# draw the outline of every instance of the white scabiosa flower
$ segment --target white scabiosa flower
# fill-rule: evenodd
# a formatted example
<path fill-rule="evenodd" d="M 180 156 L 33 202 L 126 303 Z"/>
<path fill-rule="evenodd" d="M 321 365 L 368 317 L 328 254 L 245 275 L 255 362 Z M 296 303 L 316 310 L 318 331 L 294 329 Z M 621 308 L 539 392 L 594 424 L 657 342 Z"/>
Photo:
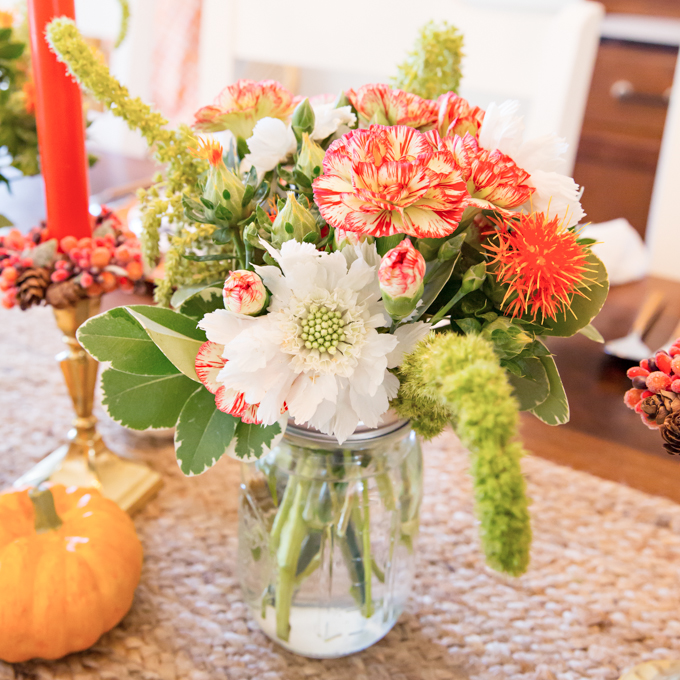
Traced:
<path fill-rule="evenodd" d="M 564 166 L 563 155 L 568 147 L 565 140 L 553 134 L 538 137 L 525 141 L 523 117 L 517 115 L 519 110 L 519 101 L 507 101 L 500 105 L 491 104 L 486 112 L 479 133 L 479 143 L 481 147 L 491 151 L 496 149 L 511 157 L 518 166 L 530 174 L 526 184 L 535 189 L 530 202 L 523 206 L 524 212 L 538 211 L 555 216 L 559 216 L 567 228 L 581 221 L 585 214 L 580 202 L 581 190 L 574 180 L 560 172 Z"/>
<path fill-rule="evenodd" d="M 259 404 L 256 417 L 265 425 L 276 423 L 285 407 L 298 424 L 307 423 L 325 433 L 334 435 L 341 443 L 352 434 L 360 422 L 376 428 L 398 390 L 399 380 L 387 369 L 396 367 L 401 361 L 429 331 L 429 324 L 421 322 L 404 326 L 391 333 L 376 330 L 390 325 L 390 321 L 380 297 L 378 274 L 380 259 L 374 244 L 365 243 L 332 253 L 317 251 L 314 245 L 291 240 L 284 243 L 279 251 L 265 245 L 281 267 L 255 267 L 271 294 L 271 302 L 266 316 L 250 317 L 220 309 L 205 316 L 199 325 L 206 331 L 208 339 L 224 346 L 223 358 L 227 361 L 215 379 L 224 389 L 243 395 L 247 404 Z"/>
<path fill-rule="evenodd" d="M 277 164 L 286 160 L 296 149 L 296 138 L 290 126 L 279 119 L 266 117 L 258 121 L 253 130 L 253 134 L 247 141 L 250 153 L 245 156 L 244 160 L 247 168 L 254 166 L 260 175 L 275 168 Z"/>

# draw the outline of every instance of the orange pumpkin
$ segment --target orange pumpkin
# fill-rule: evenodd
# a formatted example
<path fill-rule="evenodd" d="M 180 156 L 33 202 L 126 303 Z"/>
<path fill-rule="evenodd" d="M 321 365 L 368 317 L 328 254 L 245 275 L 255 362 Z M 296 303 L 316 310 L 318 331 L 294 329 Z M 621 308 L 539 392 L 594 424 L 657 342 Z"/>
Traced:
<path fill-rule="evenodd" d="M 12 663 L 35 658 L 54 659 L 92 646 L 102 634 L 114 627 L 130 609 L 141 572 L 143 552 L 132 521 L 118 506 L 93 489 L 69 488 L 57 485 L 47 489 L 10 491 L 0 494 L 0 659 Z"/>

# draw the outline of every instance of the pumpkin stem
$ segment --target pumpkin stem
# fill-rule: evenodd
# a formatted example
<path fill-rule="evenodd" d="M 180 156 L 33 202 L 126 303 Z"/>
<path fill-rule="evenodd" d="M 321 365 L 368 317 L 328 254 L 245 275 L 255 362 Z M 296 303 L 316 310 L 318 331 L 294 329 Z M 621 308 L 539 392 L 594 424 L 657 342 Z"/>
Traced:
<path fill-rule="evenodd" d="M 59 529 L 63 523 L 56 511 L 53 494 L 49 488 L 36 487 L 29 491 L 29 496 L 33 504 L 35 513 L 35 529 L 37 533 L 43 533 L 47 531 Z"/>

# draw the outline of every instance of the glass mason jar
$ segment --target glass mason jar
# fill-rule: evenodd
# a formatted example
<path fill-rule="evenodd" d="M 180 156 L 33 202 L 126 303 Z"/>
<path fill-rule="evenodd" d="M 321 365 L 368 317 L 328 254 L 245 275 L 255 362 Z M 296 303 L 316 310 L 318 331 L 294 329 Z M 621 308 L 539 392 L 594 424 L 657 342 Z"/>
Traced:
<path fill-rule="evenodd" d="M 262 630 L 272 639 L 293 652 L 312 658 L 337 658 L 366 648 L 387 634 L 400 616 L 412 585 L 422 492 L 422 456 L 419 443 L 408 421 L 395 420 L 377 429 L 359 429 L 340 447 L 334 438 L 290 424 L 280 444 L 260 460 L 243 464 L 239 512 L 239 572 L 244 597 Z"/>

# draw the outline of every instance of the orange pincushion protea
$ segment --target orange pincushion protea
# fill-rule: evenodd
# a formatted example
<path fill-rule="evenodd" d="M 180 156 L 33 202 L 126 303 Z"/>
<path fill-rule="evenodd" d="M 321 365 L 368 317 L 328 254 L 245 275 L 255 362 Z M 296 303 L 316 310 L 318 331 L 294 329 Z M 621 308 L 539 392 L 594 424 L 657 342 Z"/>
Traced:
<path fill-rule="evenodd" d="M 198 147 L 189 149 L 190 153 L 194 156 L 208 161 L 211 166 L 217 166 L 222 162 L 223 156 L 223 147 L 217 140 L 211 139 L 201 139 L 198 140 Z"/>
<path fill-rule="evenodd" d="M 215 132 L 227 129 L 237 136 L 246 139 L 250 137 L 257 121 L 265 117 L 270 117 L 285 120 L 294 108 L 293 95 L 279 83 L 273 80 L 255 81 L 242 79 L 227 87 L 218 95 L 213 104 L 199 109 L 195 115 L 194 129 L 206 132 Z"/>
<path fill-rule="evenodd" d="M 367 124 L 373 123 L 392 126 L 401 125 L 424 129 L 431 129 L 436 125 L 438 114 L 438 104 L 401 90 L 391 88 L 384 84 L 368 84 L 355 91 L 350 89 L 345 93 L 356 110 L 362 123 Z"/>
<path fill-rule="evenodd" d="M 517 214 L 518 222 L 509 223 L 498 223 L 497 244 L 493 240 L 483 246 L 494 256 L 491 262 L 497 282 L 509 286 L 501 307 L 505 313 L 513 317 L 531 314 L 534 320 L 540 315 L 542 323 L 547 317 L 555 321 L 558 313 L 567 313 L 575 295 L 585 296 L 579 289 L 591 281 L 586 276 L 589 271 L 587 264 L 588 249 L 577 242 L 577 235 L 568 229 L 555 217 L 551 219 L 544 213 Z M 516 293 L 515 297 L 506 306 L 506 300 Z"/>
<path fill-rule="evenodd" d="M 406 126 L 387 127 L 373 125 L 368 128 L 352 131 L 331 144 L 323 160 L 324 174 L 313 182 L 315 200 L 324 219 L 334 228 L 379 237 L 401 233 L 420 238 L 429 237 L 439 238 L 453 233 L 458 226 L 469 197 L 465 183 L 451 154 L 445 151 L 438 151 L 428 136 Z"/>

